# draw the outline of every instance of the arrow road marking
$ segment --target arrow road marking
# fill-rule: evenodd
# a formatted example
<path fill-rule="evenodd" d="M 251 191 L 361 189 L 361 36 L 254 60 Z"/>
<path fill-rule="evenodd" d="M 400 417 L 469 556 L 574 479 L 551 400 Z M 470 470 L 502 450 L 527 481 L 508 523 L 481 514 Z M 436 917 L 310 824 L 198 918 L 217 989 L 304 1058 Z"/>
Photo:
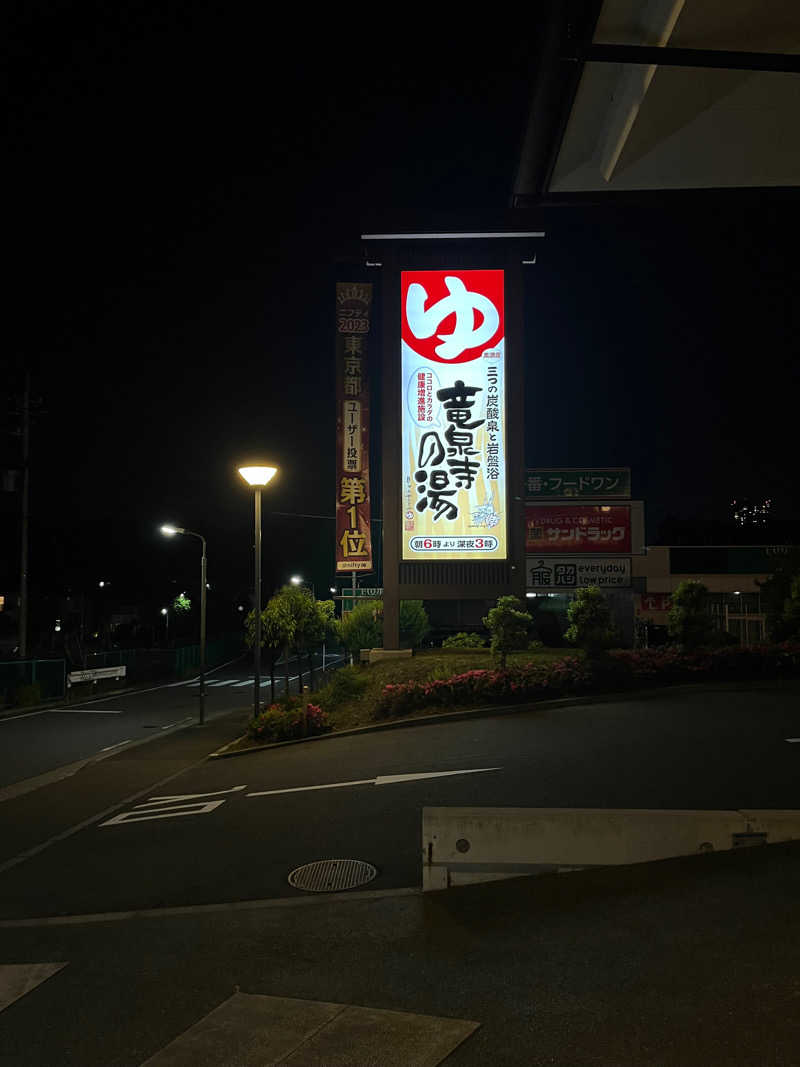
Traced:
<path fill-rule="evenodd" d="M 430 772 L 382 776 L 371 779 L 346 781 L 342 782 L 249 793 L 247 797 L 264 796 L 354 786 L 369 784 L 378 786 L 418 780 L 430 779 L 464 774 L 479 773 L 499 770 L 503 767 L 491 767 L 437 772 Z"/>
<path fill-rule="evenodd" d="M 111 826 L 173 817 L 206 814 L 212 812 L 225 803 L 226 796 L 247 789 L 246 784 L 209 793 L 155 797 L 144 803 L 135 806 L 133 810 L 122 813 L 100 824 L 99 828 Z M 207 800 L 208 796 L 219 799 Z"/>

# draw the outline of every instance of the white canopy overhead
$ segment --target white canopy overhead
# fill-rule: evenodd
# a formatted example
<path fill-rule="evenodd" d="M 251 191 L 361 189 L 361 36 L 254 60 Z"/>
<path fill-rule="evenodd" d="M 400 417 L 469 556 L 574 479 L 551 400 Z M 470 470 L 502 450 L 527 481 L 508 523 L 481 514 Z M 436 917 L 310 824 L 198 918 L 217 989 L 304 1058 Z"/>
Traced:
<path fill-rule="evenodd" d="M 514 191 L 515 207 L 572 195 L 661 190 L 777 188 L 800 185 L 800 3 L 796 0 L 605 0 L 601 2 L 553 4 Z"/>

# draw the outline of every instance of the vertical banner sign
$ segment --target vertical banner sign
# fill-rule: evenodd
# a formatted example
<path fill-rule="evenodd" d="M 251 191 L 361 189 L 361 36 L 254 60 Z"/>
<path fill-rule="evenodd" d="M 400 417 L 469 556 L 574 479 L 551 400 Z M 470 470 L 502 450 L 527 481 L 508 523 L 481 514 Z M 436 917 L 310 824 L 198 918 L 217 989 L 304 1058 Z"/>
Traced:
<path fill-rule="evenodd" d="M 369 394 L 367 350 L 372 292 L 372 285 L 363 283 L 336 283 L 336 371 L 337 441 L 336 496 L 336 572 L 372 571 L 370 523 L 369 438 Z"/>
<path fill-rule="evenodd" d="M 504 272 L 500 270 L 409 271 L 401 273 L 402 343 L 402 560 L 503 560 L 507 558 L 507 519 L 505 453 L 505 371 Z"/>

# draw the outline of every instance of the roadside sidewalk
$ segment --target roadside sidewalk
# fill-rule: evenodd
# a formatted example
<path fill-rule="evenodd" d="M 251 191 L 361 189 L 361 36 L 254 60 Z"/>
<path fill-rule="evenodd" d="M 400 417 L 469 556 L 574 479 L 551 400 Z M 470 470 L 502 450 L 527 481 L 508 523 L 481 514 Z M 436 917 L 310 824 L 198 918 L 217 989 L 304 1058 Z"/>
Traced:
<path fill-rule="evenodd" d="M 445 1061 L 453 1067 L 579 1065 L 598 1067 L 754 1067 L 791 1067 L 800 1047 L 800 915 L 796 906 L 800 882 L 800 842 L 648 863 L 505 881 L 428 894 L 301 896 L 297 899 L 149 914 L 109 921 L 54 920 L 38 926 L 2 923 L 4 960 L 66 962 L 64 969 L 3 1011 L 4 1051 L 15 1067 L 64 1062 L 64 1049 L 83 1067 L 138 1067 L 237 993 L 295 999 L 295 1011 L 327 1005 L 416 1014 L 431 1020 L 471 1020 L 480 1025 Z M 233 1025 L 194 1035 L 191 1057 L 165 1061 L 214 1065 L 263 1062 L 244 1053 L 260 1045 L 261 1035 L 234 1019 Z M 298 1056 L 296 1063 L 395 1064 L 396 1039 L 384 1034 L 384 1053 L 375 1047 L 378 1019 L 371 1027 L 348 1031 L 338 1047 L 328 1042 L 326 1058 Z M 439 1060 L 408 1057 L 407 1063 L 435 1063 Z"/>
<path fill-rule="evenodd" d="M 55 840 L 68 836 L 100 816 L 147 792 L 203 761 L 215 750 L 241 734 L 250 716 L 250 709 L 213 715 L 204 726 L 189 725 L 107 757 L 83 762 L 73 774 L 68 767 L 51 772 L 52 782 L 0 802 L 0 872 Z"/>

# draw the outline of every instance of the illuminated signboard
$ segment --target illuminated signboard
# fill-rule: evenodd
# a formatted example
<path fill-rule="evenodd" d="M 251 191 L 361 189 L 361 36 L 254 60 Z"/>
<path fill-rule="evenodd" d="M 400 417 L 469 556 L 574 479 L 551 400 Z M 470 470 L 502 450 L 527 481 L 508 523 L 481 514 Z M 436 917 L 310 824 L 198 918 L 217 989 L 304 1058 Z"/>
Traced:
<path fill-rule="evenodd" d="M 526 506 L 526 554 L 551 553 L 558 554 L 575 553 L 629 554 L 632 550 L 631 521 L 631 507 L 624 505 L 577 505 L 571 504 L 530 504 Z"/>
<path fill-rule="evenodd" d="M 336 495 L 336 572 L 372 571 L 372 557 L 370 527 L 371 513 L 369 457 L 369 396 L 367 342 L 370 326 L 372 285 L 360 283 L 336 283 L 336 432 L 337 436 Z"/>
<path fill-rule="evenodd" d="M 526 576 L 528 589 L 567 590 L 595 586 L 603 588 L 626 588 L 631 586 L 631 557 L 554 556 L 544 552 L 539 558 L 535 555 L 526 557 Z"/>
<path fill-rule="evenodd" d="M 504 560 L 507 556 L 504 276 L 503 270 L 406 271 L 401 273 L 402 345 L 402 556 L 403 560 Z"/>

